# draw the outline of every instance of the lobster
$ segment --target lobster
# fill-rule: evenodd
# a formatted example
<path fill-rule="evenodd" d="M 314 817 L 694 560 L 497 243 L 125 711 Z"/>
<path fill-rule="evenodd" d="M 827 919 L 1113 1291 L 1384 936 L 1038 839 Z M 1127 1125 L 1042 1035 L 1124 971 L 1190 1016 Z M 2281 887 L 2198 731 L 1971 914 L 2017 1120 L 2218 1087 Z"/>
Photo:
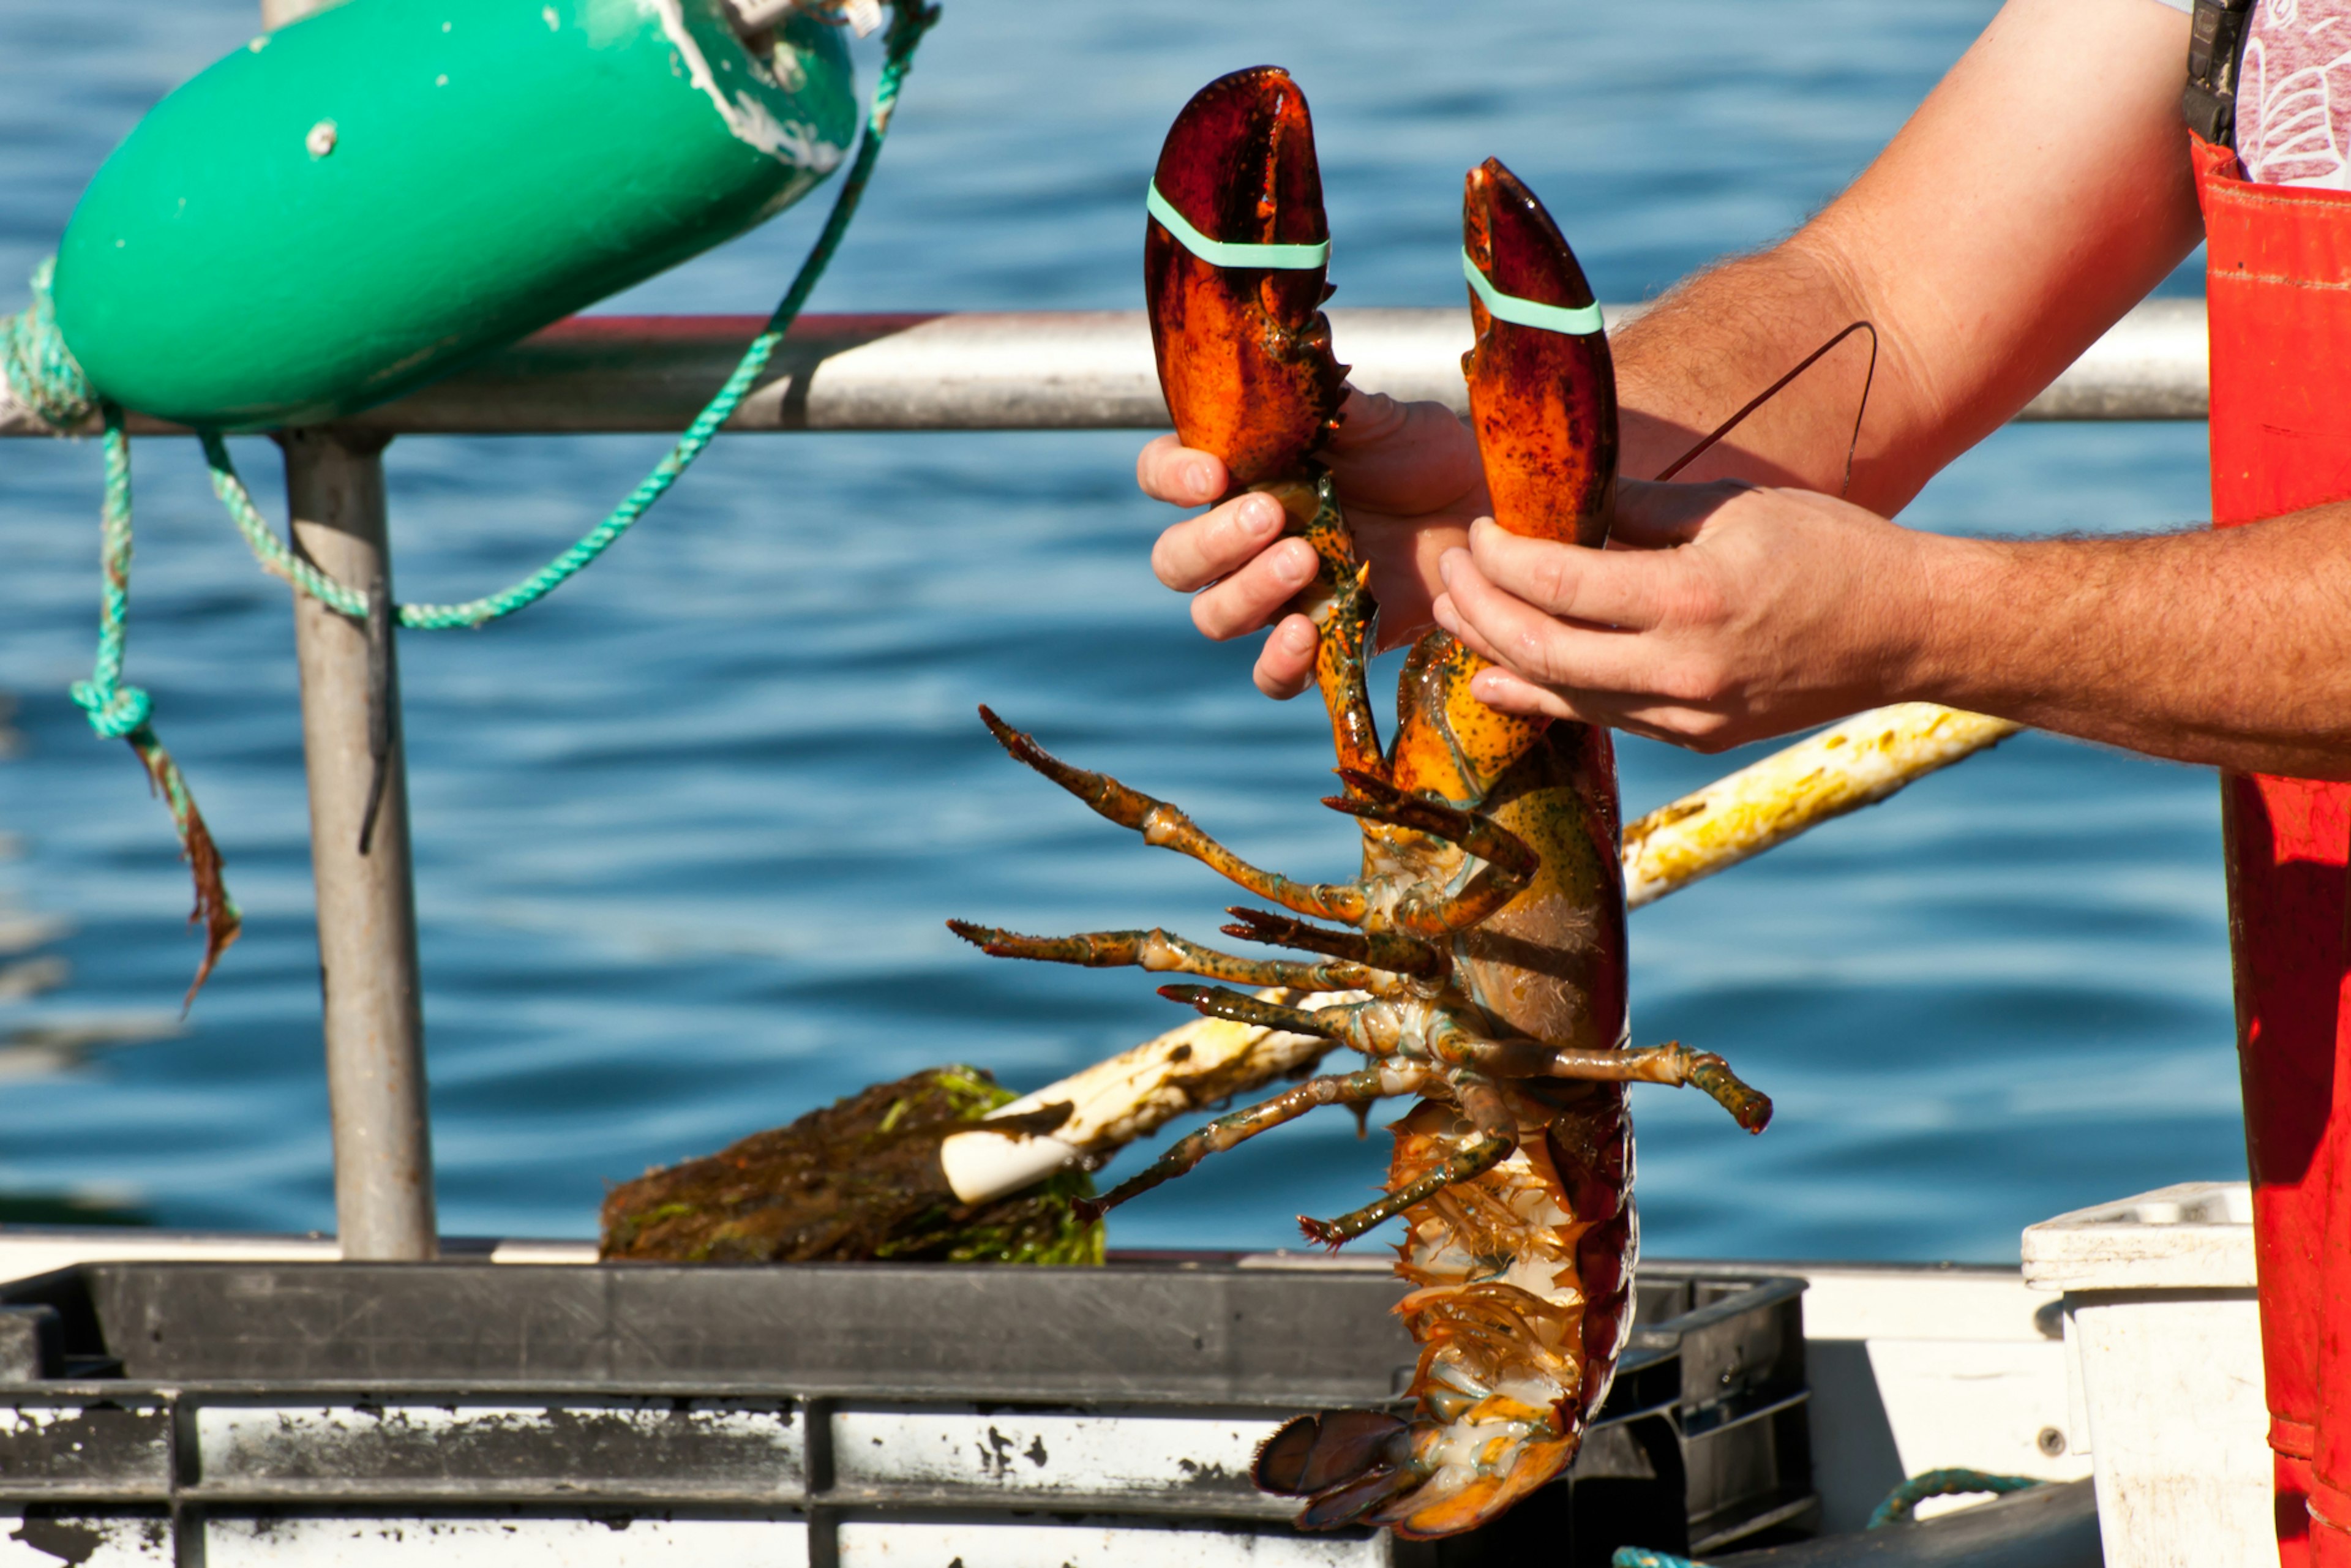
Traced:
<path fill-rule="evenodd" d="M 1636 1081 L 1697 1085 L 1754 1133 L 1771 1106 L 1714 1055 L 1674 1045 L 1628 1049 L 1625 918 L 1613 750 L 1604 728 L 1500 714 L 1469 694 L 1481 659 L 1441 630 L 1421 636 L 1403 664 L 1393 744 L 1380 747 L 1364 676 L 1376 612 L 1329 473 L 1312 455 L 1334 424 L 1346 383 L 1323 314 L 1328 235 L 1308 106 L 1287 72 L 1265 66 L 1227 75 L 1195 95 L 1173 125 L 1155 168 L 1144 256 L 1148 305 L 1161 382 L 1182 441 L 1224 459 L 1235 486 L 1271 494 L 1318 556 L 1318 575 L 1297 601 L 1321 632 L 1316 672 L 1345 789 L 1323 803 L 1360 823 L 1363 872 L 1345 883 L 1303 883 L 1243 862 L 1172 805 L 1059 759 L 983 706 L 982 718 L 1009 753 L 1148 842 L 1196 858 L 1279 910 L 1235 906 L 1227 935 L 1317 956 L 1311 959 L 1239 957 L 1156 928 L 1040 938 L 956 920 L 950 928 L 995 956 L 1183 973 L 1227 986 L 1168 985 L 1161 994 L 1212 1016 L 1324 1038 L 1363 1053 L 1363 1070 L 1315 1077 L 1178 1139 L 1150 1167 L 1083 1209 L 1097 1215 L 1317 1106 L 1420 1097 L 1397 1124 L 1385 1195 L 1351 1214 L 1300 1222 L 1308 1239 L 1334 1248 L 1402 1215 L 1397 1271 L 1411 1287 L 1397 1307 L 1419 1349 L 1407 1416 L 1360 1409 L 1297 1416 L 1266 1440 L 1253 1467 L 1260 1489 L 1302 1499 L 1300 1526 L 1386 1525 L 1408 1539 L 1446 1536 L 1492 1519 L 1570 1464 L 1632 1329 L 1634 1152 L 1625 1085 Z M 1615 472 L 1616 412 L 1609 348 L 1584 275 L 1545 208 L 1505 166 L 1490 159 L 1466 177 L 1463 249 L 1477 344 L 1464 359 L 1473 423 L 1497 520 L 1512 533 L 1595 547 L 1605 542 Z M 1305 1009 L 1297 993 L 1361 993 Z"/>

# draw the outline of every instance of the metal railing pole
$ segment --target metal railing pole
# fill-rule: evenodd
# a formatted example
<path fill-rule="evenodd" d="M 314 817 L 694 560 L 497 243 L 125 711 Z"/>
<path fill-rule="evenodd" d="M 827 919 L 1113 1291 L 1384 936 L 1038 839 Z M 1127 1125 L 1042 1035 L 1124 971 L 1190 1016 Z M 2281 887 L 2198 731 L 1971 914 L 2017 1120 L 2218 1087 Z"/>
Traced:
<path fill-rule="evenodd" d="M 430 1260 L 437 1247 L 395 637 L 387 632 L 373 670 L 366 628 L 297 591 L 294 607 L 308 792 L 339 1239 L 345 1260 Z M 336 580 L 388 597 L 391 577 L 381 454 L 389 436 L 317 428 L 283 434 L 292 547 Z M 331 5 L 335 0 L 261 0 L 262 25 L 273 30 Z"/>
<path fill-rule="evenodd" d="M 1142 311 L 930 312 L 800 316 L 755 389 L 726 423 L 728 432 L 1165 429 L 1171 423 L 1158 384 L 1148 325 Z M 661 434 L 675 438 L 730 373 L 764 317 L 579 317 L 565 319 L 404 398 L 352 414 L 350 426 L 384 434 Z M 2203 301 L 2165 298 L 2142 302 L 2016 416 L 2021 421 L 2202 421 L 2207 410 L 2208 354 Z M 1471 338 L 1466 309 L 1335 308 L 1327 312 L 1354 385 L 1406 400 L 1431 399 L 1467 413 L 1459 361 Z M 56 435 L 37 415 L 0 400 L 0 438 Z M 128 425 L 133 434 L 187 434 L 183 429 L 132 412 Z M 1639 306 L 1604 305 L 1612 323 L 1633 319 Z M 95 418 L 76 433 L 97 434 Z"/>
<path fill-rule="evenodd" d="M 386 636 L 381 671 L 371 671 L 367 628 L 298 591 L 294 605 L 309 809 L 339 1236 L 345 1259 L 425 1260 L 437 1250 L 403 753 L 401 742 L 395 640 Z M 319 428 L 283 434 L 294 549 L 338 581 L 388 593 L 390 578 L 381 436 Z M 382 776 L 372 825 L 366 820 L 380 765 Z"/>

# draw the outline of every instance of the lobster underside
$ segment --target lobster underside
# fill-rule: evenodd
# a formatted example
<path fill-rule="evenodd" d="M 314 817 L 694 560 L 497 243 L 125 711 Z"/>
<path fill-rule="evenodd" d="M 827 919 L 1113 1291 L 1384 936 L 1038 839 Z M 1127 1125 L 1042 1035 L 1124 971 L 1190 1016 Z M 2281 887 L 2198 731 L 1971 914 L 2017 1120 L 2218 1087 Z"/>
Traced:
<path fill-rule="evenodd" d="M 982 707 L 982 718 L 1011 754 L 1150 843 L 1195 857 L 1276 908 L 1235 907 L 1224 933 L 1313 957 L 1238 956 L 1156 928 L 1040 938 L 956 921 L 951 928 L 993 955 L 1186 974 L 1224 985 L 1171 984 L 1161 993 L 1213 1016 L 1331 1039 L 1365 1060 L 1208 1123 L 1086 1210 L 1097 1215 L 1312 1108 L 1415 1094 L 1423 1102 L 1398 1122 L 1386 1193 L 1363 1209 L 1301 1225 L 1309 1239 L 1335 1247 L 1402 1215 L 1398 1271 L 1413 1287 L 1397 1306 L 1420 1348 L 1408 1416 L 1359 1409 L 1298 1417 L 1268 1439 L 1253 1472 L 1264 1489 L 1302 1498 L 1301 1525 L 1384 1524 L 1411 1538 L 1450 1534 L 1491 1518 L 1569 1464 L 1631 1328 L 1633 1148 L 1625 1083 L 1696 1084 L 1753 1132 L 1771 1105 L 1708 1052 L 1626 1046 L 1625 917 L 1613 753 L 1604 730 L 1499 715 L 1468 695 L 1479 658 L 1441 631 L 1423 636 L 1405 661 L 1393 742 L 1380 746 L 1364 675 L 1376 612 L 1329 476 L 1312 459 L 1344 392 L 1322 315 L 1327 234 L 1306 102 L 1285 72 L 1261 67 L 1220 78 L 1190 100 L 1171 131 L 1155 173 L 1144 266 L 1160 377 L 1184 443 L 1222 456 L 1236 486 L 1275 495 L 1321 564 L 1298 602 L 1322 633 L 1317 670 L 1345 791 L 1323 802 L 1360 823 L 1362 873 L 1347 883 L 1304 883 L 1241 861 L 1172 805 L 1061 760 Z M 1613 371 L 1588 284 L 1547 213 L 1509 171 L 1491 160 L 1468 176 L 1464 252 L 1479 340 L 1464 364 L 1497 521 L 1515 533 L 1588 545 L 1604 542 L 1616 439 Z M 1253 990 L 1360 994 L 1311 1010 Z"/>

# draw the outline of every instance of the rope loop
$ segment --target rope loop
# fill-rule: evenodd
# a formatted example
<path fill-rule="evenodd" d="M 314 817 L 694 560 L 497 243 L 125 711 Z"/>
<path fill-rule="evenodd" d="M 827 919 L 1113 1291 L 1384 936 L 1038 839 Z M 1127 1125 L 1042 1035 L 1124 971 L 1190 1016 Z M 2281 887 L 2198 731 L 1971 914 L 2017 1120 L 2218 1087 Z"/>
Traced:
<path fill-rule="evenodd" d="M 54 256 L 38 264 L 29 280 L 30 301 L 23 311 L 0 319 L 0 403 L 12 397 L 53 431 L 63 433 L 79 425 L 99 408 L 99 398 L 57 329 L 52 294 Z"/>

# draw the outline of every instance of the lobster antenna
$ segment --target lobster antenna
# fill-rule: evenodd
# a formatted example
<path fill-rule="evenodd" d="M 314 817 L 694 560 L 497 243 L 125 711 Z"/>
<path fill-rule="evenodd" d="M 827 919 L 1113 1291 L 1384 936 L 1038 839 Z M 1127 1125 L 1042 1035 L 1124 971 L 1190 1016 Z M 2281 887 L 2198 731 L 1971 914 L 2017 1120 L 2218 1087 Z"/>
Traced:
<path fill-rule="evenodd" d="M 1656 483 L 1669 480 L 1694 460 L 1710 449 L 1757 410 L 1789 385 L 1841 342 L 1857 331 L 1867 331 L 1870 344 L 1869 359 L 1846 455 L 1839 496 L 1844 497 L 1849 489 L 1860 429 L 1871 391 L 1879 345 L 1878 334 L 1873 323 L 1865 319 L 1849 323 L 1656 476 Z"/>

